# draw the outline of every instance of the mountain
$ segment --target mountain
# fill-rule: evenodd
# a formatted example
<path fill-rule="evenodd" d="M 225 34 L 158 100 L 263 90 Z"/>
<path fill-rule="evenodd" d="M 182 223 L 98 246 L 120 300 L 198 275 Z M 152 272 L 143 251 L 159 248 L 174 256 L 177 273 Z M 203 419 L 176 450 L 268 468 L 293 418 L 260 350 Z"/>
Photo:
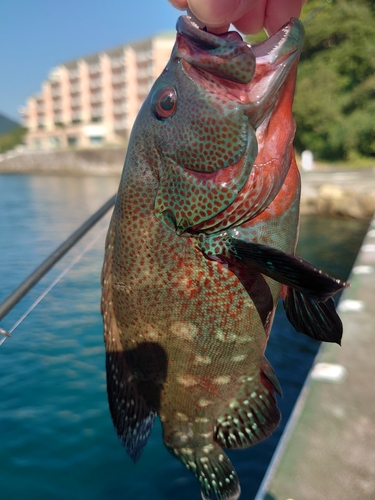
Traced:
<path fill-rule="evenodd" d="M 17 122 L 1 114 L 0 115 L 0 135 L 6 134 L 11 132 L 21 126 L 20 123 Z"/>

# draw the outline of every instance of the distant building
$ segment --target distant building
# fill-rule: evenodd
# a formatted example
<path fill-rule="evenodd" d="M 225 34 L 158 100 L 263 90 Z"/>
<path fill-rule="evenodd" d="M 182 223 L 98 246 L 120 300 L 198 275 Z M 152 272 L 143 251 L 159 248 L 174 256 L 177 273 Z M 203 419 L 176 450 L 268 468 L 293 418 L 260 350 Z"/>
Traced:
<path fill-rule="evenodd" d="M 21 109 L 23 124 L 28 130 L 26 141 L 28 146 L 33 149 L 47 149 L 71 147 L 93 147 L 103 143 L 112 144 L 121 144 L 127 140 L 136 116 L 152 85 L 167 64 L 174 42 L 174 34 L 157 36 L 61 64 L 51 70 L 48 79 L 43 82 L 41 92 L 28 98 L 26 106 Z"/>

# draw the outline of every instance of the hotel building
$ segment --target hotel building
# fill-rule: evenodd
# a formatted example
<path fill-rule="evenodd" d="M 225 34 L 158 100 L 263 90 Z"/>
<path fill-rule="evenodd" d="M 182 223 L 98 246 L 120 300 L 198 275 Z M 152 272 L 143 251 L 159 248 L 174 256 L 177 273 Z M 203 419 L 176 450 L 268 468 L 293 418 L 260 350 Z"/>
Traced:
<path fill-rule="evenodd" d="M 152 85 L 164 68 L 169 59 L 176 35 L 170 35 L 158 35 L 148 39 L 126 45 L 61 64 L 51 70 L 47 80 L 43 82 L 40 93 L 28 98 L 26 106 L 21 110 L 24 125 L 28 130 L 26 139 L 29 149 L 47 149 L 72 147 L 87 148 L 103 144 L 125 144 L 128 138 L 136 116 Z"/>

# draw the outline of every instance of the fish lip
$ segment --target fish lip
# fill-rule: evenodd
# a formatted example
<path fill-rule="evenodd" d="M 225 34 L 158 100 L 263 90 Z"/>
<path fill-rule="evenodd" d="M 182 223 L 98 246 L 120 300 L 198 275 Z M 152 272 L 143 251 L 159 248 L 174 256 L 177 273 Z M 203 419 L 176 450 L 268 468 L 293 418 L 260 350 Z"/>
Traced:
<path fill-rule="evenodd" d="M 214 34 L 209 32 L 204 28 L 200 28 L 189 15 L 184 16 L 180 16 L 177 21 L 176 28 L 177 32 L 187 38 L 198 47 L 201 46 L 202 48 L 211 46 L 211 48 L 224 47 L 228 43 L 234 43 L 243 44 L 245 47 L 250 45 L 244 42 L 240 34 L 236 31 L 231 31 L 221 34 Z"/>
<path fill-rule="evenodd" d="M 302 22 L 296 18 L 291 18 L 288 22 L 281 27 L 274 35 L 259 43 L 251 45 L 252 49 L 253 50 L 258 64 L 263 63 L 274 64 L 277 60 L 280 64 L 283 60 L 283 59 L 294 54 L 296 52 L 300 52 L 304 35 L 304 28 Z M 288 51 L 288 44 L 290 45 L 290 49 Z"/>
<path fill-rule="evenodd" d="M 228 32 L 222 35 L 216 35 L 202 30 L 187 16 L 181 16 L 177 22 L 177 37 L 175 53 L 176 57 L 182 60 L 182 67 L 185 72 L 204 89 L 212 91 L 214 81 L 217 92 L 242 104 L 255 103 L 270 94 L 270 89 L 276 86 L 280 88 L 285 80 L 294 62 L 300 55 L 304 33 L 303 24 L 296 18 L 292 18 L 272 36 L 262 42 L 252 45 L 245 42 L 237 32 Z M 235 60 L 244 66 L 248 65 L 248 71 L 239 77 L 233 77 L 228 67 Z M 272 86 L 272 80 L 277 80 L 277 85 Z"/>
<path fill-rule="evenodd" d="M 216 35 L 199 28 L 189 16 L 182 16 L 178 19 L 176 27 L 177 31 L 176 50 L 176 55 L 183 60 L 195 67 L 199 68 L 220 78 L 239 83 L 247 83 L 251 81 L 255 67 L 255 57 L 250 45 L 244 41 L 238 32 L 231 31 L 220 35 Z"/>
<path fill-rule="evenodd" d="M 186 15 L 178 18 L 176 26 L 177 33 L 187 40 L 191 49 L 197 49 L 206 50 L 218 48 L 225 49 L 227 46 L 227 52 L 223 51 L 221 55 L 224 59 L 233 57 L 231 50 L 235 44 L 238 46 L 238 51 L 252 51 L 256 59 L 268 60 L 266 61 L 272 65 L 285 49 L 285 45 L 291 37 L 296 42 L 290 53 L 294 52 L 301 44 L 298 39 L 302 40 L 304 35 L 304 28 L 302 22 L 297 18 L 292 18 L 279 29 L 275 34 L 263 41 L 257 44 L 250 44 L 244 41 L 241 36 L 237 31 L 231 31 L 221 34 L 216 34 L 208 32 L 201 28 L 193 21 L 191 17 Z M 178 36 L 178 43 L 182 39 Z"/>

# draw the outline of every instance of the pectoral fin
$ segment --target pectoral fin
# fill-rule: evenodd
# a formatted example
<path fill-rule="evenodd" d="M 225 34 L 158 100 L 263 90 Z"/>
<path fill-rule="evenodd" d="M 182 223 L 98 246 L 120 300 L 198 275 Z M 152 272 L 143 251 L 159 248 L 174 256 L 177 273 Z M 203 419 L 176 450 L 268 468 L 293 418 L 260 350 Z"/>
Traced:
<path fill-rule="evenodd" d="M 228 238 L 229 247 L 229 251 L 234 257 L 245 265 L 303 294 L 309 296 L 312 300 L 324 301 L 348 285 L 346 283 L 332 277 L 322 271 L 317 269 L 312 265 L 300 257 L 287 254 L 277 249 L 264 245 L 245 241 L 233 238 Z"/>
<path fill-rule="evenodd" d="M 348 284 L 332 277 L 313 266 L 308 262 L 297 256 L 289 255 L 279 250 L 260 244 L 229 238 L 229 253 L 245 265 L 285 285 L 287 290 L 284 300 L 284 305 L 288 319 L 297 331 L 305 334 L 319 341 L 334 342 L 340 344 L 343 330 L 341 320 L 337 314 L 332 296 L 339 291 L 348 286 Z"/>
<path fill-rule="evenodd" d="M 343 331 L 342 323 L 336 311 L 335 303 L 332 297 L 323 302 L 314 300 L 298 291 L 288 287 L 286 296 L 284 300 L 284 306 L 288 319 L 297 331 L 305 334 L 316 340 L 341 344 L 341 340 Z"/>

